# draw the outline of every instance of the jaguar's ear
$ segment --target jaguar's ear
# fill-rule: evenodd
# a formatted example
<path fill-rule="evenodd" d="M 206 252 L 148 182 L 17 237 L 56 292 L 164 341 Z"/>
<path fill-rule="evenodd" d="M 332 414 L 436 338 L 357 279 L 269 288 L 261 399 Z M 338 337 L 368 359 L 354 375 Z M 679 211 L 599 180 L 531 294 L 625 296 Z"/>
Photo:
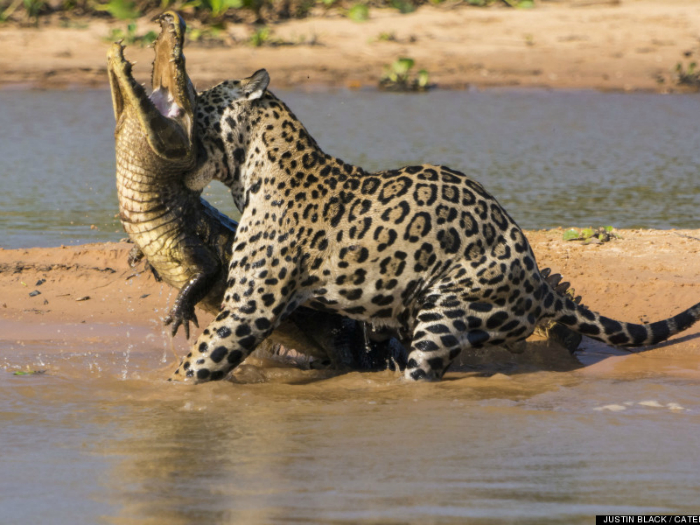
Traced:
<path fill-rule="evenodd" d="M 251 76 L 241 81 L 244 96 L 249 100 L 254 100 L 259 98 L 262 96 L 270 81 L 269 75 L 265 69 L 260 69 Z"/>

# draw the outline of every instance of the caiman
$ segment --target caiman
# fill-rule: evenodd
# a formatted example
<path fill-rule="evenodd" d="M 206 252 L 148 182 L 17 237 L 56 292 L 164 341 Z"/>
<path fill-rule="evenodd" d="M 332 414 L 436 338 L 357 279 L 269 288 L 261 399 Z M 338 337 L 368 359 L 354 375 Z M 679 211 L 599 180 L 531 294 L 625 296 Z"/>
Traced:
<path fill-rule="evenodd" d="M 207 203 L 201 196 L 201 191 L 189 189 L 186 176 L 194 171 L 202 147 L 198 143 L 198 127 L 195 117 L 197 94 L 187 74 L 182 49 L 185 30 L 184 21 L 175 13 L 169 12 L 159 17 L 161 32 L 156 41 L 152 75 L 152 94 L 148 96 L 144 87 L 132 78 L 132 65 L 124 58 L 124 45 L 113 43 L 108 53 L 108 72 L 116 123 L 115 133 L 116 171 L 120 218 L 125 230 L 137 248 L 132 254 L 142 252 L 156 276 L 180 291 L 164 324 L 172 324 L 172 335 L 182 326 L 189 339 L 189 321 L 198 326 L 194 308 L 196 304 L 212 313 L 218 313 L 225 292 L 228 267 L 237 224 Z M 301 309 L 271 335 L 272 341 L 340 368 L 366 369 L 384 367 L 391 351 L 396 353 L 400 347 L 386 342 L 368 342 L 362 324 L 337 315 Z"/>

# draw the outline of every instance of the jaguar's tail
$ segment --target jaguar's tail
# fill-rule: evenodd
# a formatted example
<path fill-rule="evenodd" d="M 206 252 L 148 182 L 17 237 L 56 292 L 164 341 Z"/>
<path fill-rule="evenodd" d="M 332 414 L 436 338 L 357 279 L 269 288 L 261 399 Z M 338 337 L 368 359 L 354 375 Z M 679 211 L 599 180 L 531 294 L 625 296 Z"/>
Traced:
<path fill-rule="evenodd" d="M 606 343 L 617 346 L 640 346 L 657 344 L 680 332 L 684 331 L 700 319 L 700 303 L 695 305 L 676 315 L 667 319 L 648 324 L 637 324 L 614 320 L 603 316 L 591 310 L 582 304 L 578 304 L 550 286 L 551 294 L 546 296 L 552 304 L 544 306 L 554 313 L 553 320 L 558 322 L 581 334 Z"/>

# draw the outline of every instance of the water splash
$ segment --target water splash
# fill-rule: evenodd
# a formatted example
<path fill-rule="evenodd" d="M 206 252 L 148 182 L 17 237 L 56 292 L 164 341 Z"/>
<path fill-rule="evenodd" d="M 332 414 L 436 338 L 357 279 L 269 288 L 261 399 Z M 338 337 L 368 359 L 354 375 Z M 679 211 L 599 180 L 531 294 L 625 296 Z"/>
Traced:
<path fill-rule="evenodd" d="M 121 377 L 122 381 L 127 379 L 129 360 L 130 362 L 130 354 L 132 349 L 134 345 L 132 343 L 128 343 L 126 349 L 123 354 L 124 358 L 124 367 L 122 371 Z M 126 337 L 130 339 L 130 331 L 126 330 Z"/>

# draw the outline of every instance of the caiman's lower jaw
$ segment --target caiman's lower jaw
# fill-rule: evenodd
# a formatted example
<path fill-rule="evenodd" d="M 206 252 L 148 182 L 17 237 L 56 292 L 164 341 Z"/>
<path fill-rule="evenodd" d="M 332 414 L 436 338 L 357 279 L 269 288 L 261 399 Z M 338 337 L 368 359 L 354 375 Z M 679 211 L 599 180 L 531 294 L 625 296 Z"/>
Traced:
<path fill-rule="evenodd" d="M 108 72 L 117 126 L 117 135 L 124 119 L 137 119 L 147 139 L 149 146 L 156 155 L 167 160 L 194 160 L 194 127 L 193 122 L 195 98 L 195 91 L 186 73 L 182 51 L 182 44 L 184 37 L 184 25 L 177 14 L 167 13 L 160 17 L 162 31 L 155 43 L 155 51 L 156 57 L 153 64 L 153 84 L 154 90 L 150 97 L 146 93 L 145 88 L 134 80 L 132 74 L 132 65 L 124 57 L 124 47 L 119 43 L 113 44 L 108 52 Z"/>

